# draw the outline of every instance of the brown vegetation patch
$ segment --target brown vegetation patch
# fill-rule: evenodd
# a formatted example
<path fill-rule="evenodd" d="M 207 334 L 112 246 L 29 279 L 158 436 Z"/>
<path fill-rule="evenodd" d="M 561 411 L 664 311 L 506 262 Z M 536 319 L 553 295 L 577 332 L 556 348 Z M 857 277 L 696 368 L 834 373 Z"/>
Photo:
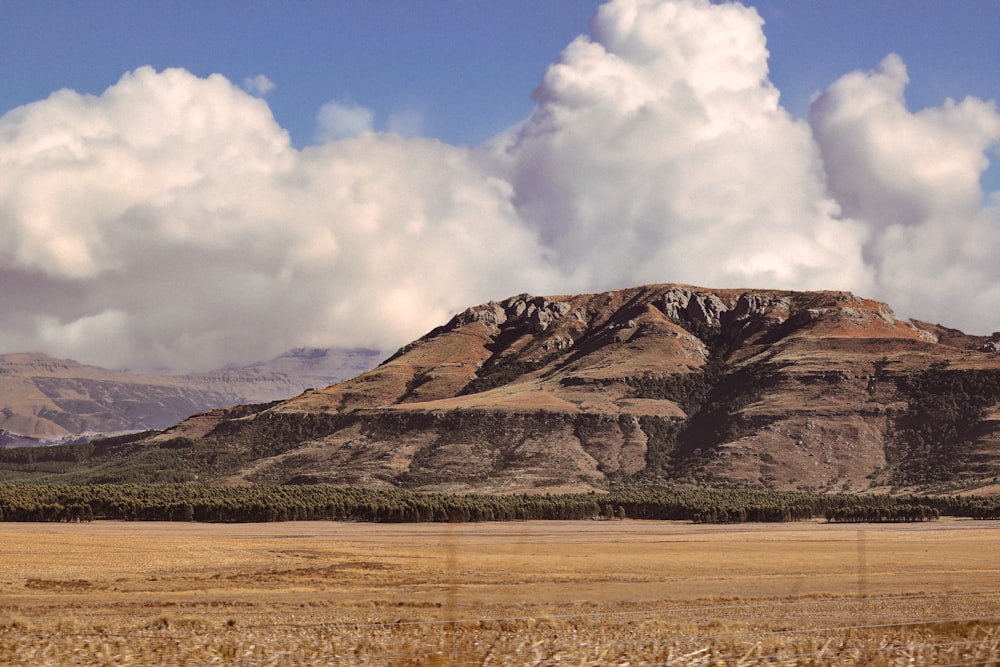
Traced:
<path fill-rule="evenodd" d="M 81 591 L 91 589 L 92 585 L 90 581 L 84 579 L 66 580 L 54 580 L 30 578 L 25 583 L 26 588 L 34 590 L 63 591 Z"/>

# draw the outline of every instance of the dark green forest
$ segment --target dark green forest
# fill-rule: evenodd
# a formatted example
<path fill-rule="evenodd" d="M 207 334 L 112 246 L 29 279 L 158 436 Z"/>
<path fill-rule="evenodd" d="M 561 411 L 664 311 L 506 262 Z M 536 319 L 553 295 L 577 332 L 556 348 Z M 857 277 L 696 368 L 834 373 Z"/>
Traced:
<path fill-rule="evenodd" d="M 412 492 L 393 488 L 374 489 L 316 485 L 212 487 L 190 484 L 1 484 L 0 489 L 0 521 L 74 521 L 111 520 L 239 522 L 305 521 L 311 520 L 378 522 L 450 522 L 609 519 L 681 520 L 702 523 L 783 522 L 824 518 L 834 522 L 901 522 L 934 520 L 943 515 L 989 519 L 1000 519 L 1000 497 L 973 497 L 853 496 L 770 491 L 754 488 L 714 489 L 633 489 L 609 494 L 521 495 L 473 495 Z"/>
<path fill-rule="evenodd" d="M 896 381 L 900 396 L 907 401 L 908 408 L 895 425 L 894 451 L 889 452 L 896 460 L 897 473 L 893 481 L 899 484 L 926 484 L 954 479 L 963 473 L 985 474 L 989 471 L 976 458 L 974 443 L 988 407 L 1000 401 L 1000 370 L 953 370 L 940 363 L 921 373 L 902 376 Z"/>

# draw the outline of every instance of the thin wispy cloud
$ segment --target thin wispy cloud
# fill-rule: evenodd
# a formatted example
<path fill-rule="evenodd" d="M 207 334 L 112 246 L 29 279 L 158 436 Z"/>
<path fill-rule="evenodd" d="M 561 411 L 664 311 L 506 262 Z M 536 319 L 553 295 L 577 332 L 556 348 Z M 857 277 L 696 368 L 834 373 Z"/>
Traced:
<path fill-rule="evenodd" d="M 297 150 L 263 99 L 264 82 L 238 86 L 220 76 L 199 77 L 183 70 L 136 69 L 97 97 L 64 91 L 0 117 L 0 298 L 2 350 L 38 350 L 109 366 L 199 368 L 262 359 L 298 345 L 368 345 L 390 350 L 420 335 L 468 305 L 521 292 L 560 293 L 609 289 L 649 282 L 679 281 L 712 286 L 847 289 L 888 301 L 906 314 L 980 332 L 996 329 L 1000 302 L 1000 214 L 978 180 L 1000 140 L 1000 117 L 992 100 L 948 100 L 915 113 L 906 109 L 906 63 L 893 54 L 867 71 L 847 72 L 816 97 L 807 121 L 787 113 L 770 78 L 763 22 L 753 8 L 696 1 L 612 0 L 595 15 L 589 34 L 573 41 L 542 75 L 529 118 L 473 149 L 418 137 L 423 118 L 398 116 L 380 133 L 372 109 L 349 101 L 332 101 L 317 111 L 315 145 Z"/>
<path fill-rule="evenodd" d="M 244 80 L 244 89 L 251 94 L 258 96 L 265 96 L 276 88 L 276 84 L 263 74 L 259 74 L 253 77 L 249 77 Z"/>

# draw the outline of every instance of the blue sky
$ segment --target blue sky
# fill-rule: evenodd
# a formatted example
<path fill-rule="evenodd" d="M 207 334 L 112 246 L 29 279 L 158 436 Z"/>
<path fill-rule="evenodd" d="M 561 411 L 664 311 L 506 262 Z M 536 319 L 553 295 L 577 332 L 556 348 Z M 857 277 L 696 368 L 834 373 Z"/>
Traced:
<path fill-rule="evenodd" d="M 0 303 L 0 352 L 38 351 L 112 367 L 202 369 L 265 359 L 297 346 L 367 346 L 392 351 L 467 306 L 520 293 L 563 294 L 669 281 L 719 287 L 847 290 L 889 302 L 899 314 L 984 334 L 1000 329 L 1000 68 L 1000 0 L 752 0 L 744 6 L 698 0 L 448 0 L 83 2 L 0 0 Z"/>
<path fill-rule="evenodd" d="M 0 109 L 42 99 L 58 88 L 69 87 L 81 92 L 99 93 L 117 81 L 123 73 L 140 66 L 183 67 L 202 77 L 217 72 L 236 82 L 264 73 L 277 87 L 266 97 L 279 123 L 289 131 L 298 146 L 311 142 L 317 110 L 327 101 L 349 99 L 374 109 L 383 117 L 396 110 L 422 112 L 427 134 L 452 142 L 478 142 L 526 116 L 532 107 L 529 95 L 547 65 L 577 35 L 584 31 L 598 3 L 578 0 L 488 2 L 371 0 L 316 2 L 181 1 L 177 2 L 67 2 L 3 0 L 0 6 Z"/>
<path fill-rule="evenodd" d="M 425 134 L 453 143 L 478 143 L 525 117 L 532 108 L 530 94 L 547 66 L 574 37 L 582 33 L 600 2 L 589 0 L 505 0 L 494 2 L 459 0 L 359 0 L 264 2 L 182 0 L 167 2 L 70 2 L 47 0 L 0 0 L 0 111 L 42 99 L 61 87 L 97 95 L 137 66 L 182 67 L 201 77 L 218 72 L 237 83 L 263 73 L 277 86 L 265 97 L 280 125 L 289 131 L 296 146 L 312 142 L 317 110 L 328 101 L 348 99 L 375 110 L 377 123 L 395 111 L 421 113 Z M 837 0 L 761 0 L 751 3 L 765 20 L 772 80 L 781 92 L 783 106 L 796 115 L 805 116 L 811 95 L 853 69 L 871 70 L 889 52 L 901 54 L 909 69 L 908 105 L 914 110 L 971 95 L 993 100 L 1000 96 L 1000 59 L 996 41 L 1000 30 L 1000 0 Z"/>

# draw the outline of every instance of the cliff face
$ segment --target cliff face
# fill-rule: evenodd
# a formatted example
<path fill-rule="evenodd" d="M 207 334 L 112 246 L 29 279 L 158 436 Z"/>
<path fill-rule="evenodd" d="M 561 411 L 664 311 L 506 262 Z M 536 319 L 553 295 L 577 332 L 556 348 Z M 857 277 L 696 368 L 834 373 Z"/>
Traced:
<path fill-rule="evenodd" d="M 235 418 L 224 413 L 201 415 L 154 439 L 151 444 L 182 436 L 196 439 L 192 462 L 201 448 L 232 462 L 201 473 L 219 481 L 314 482 L 396 485 L 419 489 L 504 491 L 603 489 L 614 483 L 663 480 L 697 483 L 752 483 L 778 488 L 861 492 L 879 486 L 981 485 L 992 481 L 1000 465 L 1000 357 L 995 353 L 997 338 L 973 337 L 941 326 L 899 321 L 887 305 L 840 292 L 705 289 L 678 285 L 656 285 L 599 294 L 543 297 L 520 296 L 471 308 L 404 348 L 380 366 L 346 382 L 307 392 L 252 415 Z"/>

